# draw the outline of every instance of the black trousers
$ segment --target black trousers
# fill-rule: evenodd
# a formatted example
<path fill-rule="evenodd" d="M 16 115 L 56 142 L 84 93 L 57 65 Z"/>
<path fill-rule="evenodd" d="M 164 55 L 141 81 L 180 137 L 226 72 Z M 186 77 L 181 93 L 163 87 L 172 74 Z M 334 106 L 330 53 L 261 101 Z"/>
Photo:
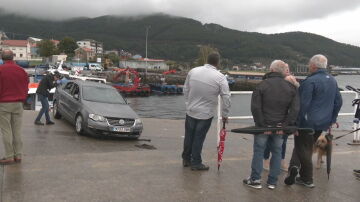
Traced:
<path fill-rule="evenodd" d="M 294 139 L 294 147 L 289 167 L 290 168 L 294 166 L 298 167 L 300 169 L 299 173 L 302 180 L 308 182 L 313 182 L 313 170 L 312 157 L 313 151 L 314 139 L 319 137 L 322 131 L 315 131 L 315 135 L 310 135 L 306 133 L 300 132 L 299 131 L 299 136 L 295 136 Z"/>

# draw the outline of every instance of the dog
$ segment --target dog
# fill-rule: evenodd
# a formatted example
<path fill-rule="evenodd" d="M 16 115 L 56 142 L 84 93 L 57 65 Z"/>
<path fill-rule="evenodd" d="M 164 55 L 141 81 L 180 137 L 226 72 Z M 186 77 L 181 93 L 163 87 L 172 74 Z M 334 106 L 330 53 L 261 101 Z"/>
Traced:
<path fill-rule="evenodd" d="M 328 146 L 328 142 L 325 136 L 326 135 L 320 135 L 316 142 L 315 142 L 314 146 L 313 153 L 317 153 L 318 154 L 317 159 L 317 163 L 316 167 L 317 169 L 321 168 L 321 164 L 325 162 L 322 159 L 323 156 L 326 155 Z"/>

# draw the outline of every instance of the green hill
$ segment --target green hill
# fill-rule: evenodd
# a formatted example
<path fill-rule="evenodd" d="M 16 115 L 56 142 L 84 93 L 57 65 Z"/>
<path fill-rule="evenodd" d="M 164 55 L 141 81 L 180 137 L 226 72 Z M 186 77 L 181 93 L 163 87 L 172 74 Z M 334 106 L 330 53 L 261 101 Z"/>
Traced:
<path fill-rule="evenodd" d="M 76 18 L 63 21 L 57 21 L 43 20 L 15 15 L 5 14 L 0 11 L 0 30 L 7 32 L 8 36 L 12 38 L 24 39 L 28 36 L 43 38 L 49 38 L 60 39 L 66 36 L 70 36 L 78 40 L 86 38 L 91 38 L 103 42 L 106 49 L 123 49 L 133 53 L 138 53 L 145 56 L 145 26 L 151 26 L 149 33 L 149 57 L 154 58 L 161 58 L 178 61 L 187 62 L 192 62 L 197 58 L 199 45 L 210 45 L 218 49 L 223 57 L 229 60 L 231 64 L 259 62 L 263 62 L 267 63 L 274 59 L 282 59 L 292 63 L 307 63 L 308 59 L 313 55 L 319 53 L 325 54 L 329 59 L 329 64 L 352 66 L 360 66 L 360 47 L 343 44 L 321 36 L 313 34 L 300 32 L 294 32 L 278 34 L 265 34 L 250 32 L 245 32 L 229 29 L 216 24 L 203 24 L 198 21 L 186 18 L 169 16 L 162 14 L 156 14 L 148 16 L 132 17 L 105 16 L 94 18 Z"/>

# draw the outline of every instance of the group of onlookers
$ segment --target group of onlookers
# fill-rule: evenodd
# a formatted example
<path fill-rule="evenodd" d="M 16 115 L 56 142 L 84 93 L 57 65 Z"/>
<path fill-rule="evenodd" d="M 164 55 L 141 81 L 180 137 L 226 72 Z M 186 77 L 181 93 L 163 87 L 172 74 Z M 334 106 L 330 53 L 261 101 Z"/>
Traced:
<path fill-rule="evenodd" d="M 314 143 L 321 134 L 331 128 L 335 123 L 342 104 L 342 99 L 335 79 L 326 71 L 327 65 L 327 58 L 322 55 L 314 55 L 309 62 L 309 76 L 299 84 L 290 73 L 288 64 L 280 60 L 273 61 L 270 66 L 270 72 L 265 75 L 262 81 L 252 93 L 251 110 L 256 126 L 261 128 L 280 127 L 276 132 L 268 131 L 254 136 L 253 155 L 251 166 L 251 173 L 249 177 L 243 180 L 244 184 L 254 188 L 262 188 L 261 175 L 263 168 L 270 170 L 266 184 L 269 189 L 275 189 L 281 169 L 289 172 L 284 182 L 288 185 L 296 183 L 311 188 L 315 187 L 313 180 L 313 171 L 312 156 Z M 186 112 L 184 149 L 182 155 L 184 168 L 190 166 L 192 170 L 209 170 L 208 166 L 202 163 L 201 154 L 202 146 L 213 117 L 213 111 L 217 103 L 217 98 L 220 94 L 222 100 L 221 105 L 223 121 L 227 121 L 230 105 L 230 91 L 225 76 L 218 71 L 220 57 L 218 53 L 213 53 L 208 56 L 207 64 L 193 69 L 188 73 L 184 87 L 184 93 L 186 101 Z M 289 167 L 285 161 L 285 156 L 287 137 L 293 133 L 295 143 Z M 313 129 L 316 133 L 312 135 L 306 130 L 298 130 L 290 132 L 281 130 L 288 126 Z"/>

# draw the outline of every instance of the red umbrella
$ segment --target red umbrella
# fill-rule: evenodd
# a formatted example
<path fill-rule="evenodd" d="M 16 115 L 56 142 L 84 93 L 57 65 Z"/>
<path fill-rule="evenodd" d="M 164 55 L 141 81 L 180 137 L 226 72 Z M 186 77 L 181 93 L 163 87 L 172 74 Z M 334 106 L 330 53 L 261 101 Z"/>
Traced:
<path fill-rule="evenodd" d="M 218 147 L 218 171 L 220 167 L 220 163 L 222 162 L 223 152 L 224 154 L 225 142 L 226 132 L 225 125 L 225 121 L 223 121 L 223 127 L 220 132 L 220 139 Z"/>

